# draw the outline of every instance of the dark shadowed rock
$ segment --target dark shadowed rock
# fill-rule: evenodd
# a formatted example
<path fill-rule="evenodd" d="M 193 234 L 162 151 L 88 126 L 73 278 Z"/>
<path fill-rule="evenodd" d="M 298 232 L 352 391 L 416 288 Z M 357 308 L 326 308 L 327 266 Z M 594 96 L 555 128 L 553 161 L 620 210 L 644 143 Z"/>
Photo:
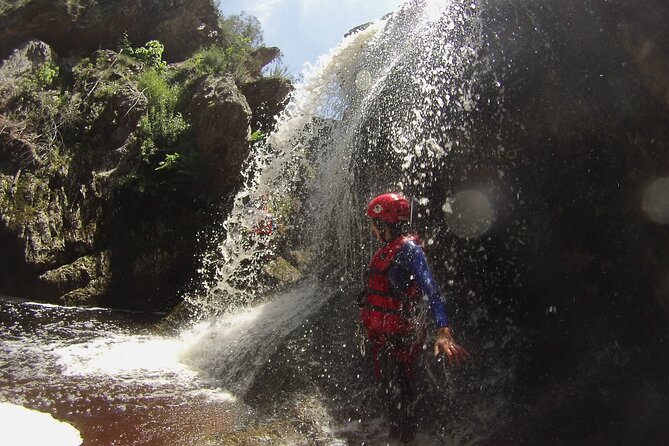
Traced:
<path fill-rule="evenodd" d="M 202 80 L 197 86 L 186 111 L 194 127 L 199 150 L 220 174 L 219 178 L 223 188 L 228 188 L 238 182 L 242 163 L 248 154 L 250 143 L 249 139 L 250 135 L 251 110 L 244 96 L 237 87 L 232 79 L 210 76 Z"/>
<path fill-rule="evenodd" d="M 63 305 L 99 305 L 103 303 L 102 298 L 106 293 L 111 278 L 109 273 L 110 263 L 110 252 L 102 252 L 94 255 L 83 256 L 71 263 L 46 272 L 39 276 L 39 293 L 42 298 L 52 300 L 58 299 Z"/>
<path fill-rule="evenodd" d="M 63 56 L 88 54 L 100 48 L 115 48 L 124 32 L 134 44 L 141 45 L 150 40 L 158 39 L 166 46 L 164 57 L 168 61 L 183 60 L 202 46 L 213 41 L 218 31 L 218 14 L 215 6 L 211 0 L 179 0 L 160 2 L 148 0 L 100 0 L 91 2 L 56 0 L 28 0 L 2 8 L 4 13 L 0 18 L 0 58 L 5 58 L 14 48 L 31 39 L 38 39 L 47 43 Z"/>
<path fill-rule="evenodd" d="M 250 53 L 250 59 L 247 63 L 247 67 L 252 78 L 258 78 L 261 76 L 261 72 L 263 68 L 281 56 L 281 50 L 277 47 L 261 47 Z"/>
<path fill-rule="evenodd" d="M 430 29 L 430 38 L 410 40 L 416 47 L 384 67 L 382 89 L 361 112 L 353 104 L 335 133 L 348 143 L 346 130 L 355 128 L 352 194 L 358 194 L 357 208 L 361 214 L 368 199 L 401 180 L 406 194 L 426 199 L 418 208 L 415 228 L 431 239 L 425 250 L 445 295 L 454 330 L 473 356 L 466 368 L 445 372 L 430 359 L 422 400 L 424 429 L 444 436 L 443 442 L 481 445 L 666 444 L 669 431 L 664 415 L 669 411 L 669 212 L 669 116 L 667 68 L 669 6 L 666 1 L 629 2 L 621 0 L 490 1 L 476 2 L 469 28 L 459 29 L 455 22 L 464 16 L 444 14 Z M 362 405 L 364 379 L 349 373 L 356 360 L 342 350 L 340 362 L 312 350 L 306 356 L 337 379 L 307 380 L 328 391 L 332 412 Z M 349 343 L 355 328 L 343 326 L 357 317 L 352 291 L 333 305 L 345 314 L 337 317 L 330 307 L 316 324 L 304 343 L 321 349 Z M 467 214 L 448 201 L 462 193 L 485 192 L 495 218 L 485 231 L 475 231 L 475 220 L 454 221 L 452 213 Z M 441 163 L 401 166 L 395 151 L 398 147 L 413 158 L 413 147 L 425 151 L 425 137 L 447 152 Z M 387 28 L 397 25 L 398 35 L 388 31 L 385 38 L 409 39 L 415 27 L 402 28 L 410 10 L 392 16 Z M 273 373 L 265 383 L 273 397 L 281 373 Z M 285 364 L 305 356 L 298 348 L 295 355 L 272 364 Z M 381 47 L 381 58 L 393 53 L 391 43 Z M 450 63 L 453 55 L 471 54 L 471 58 Z M 453 98 L 464 96 L 473 100 L 467 107 Z M 326 149 L 337 153 L 341 147 L 336 139 Z M 322 239 L 337 238 L 334 232 L 317 232 Z M 337 278 L 327 263 L 322 276 Z M 370 253 L 361 248 L 360 270 Z M 470 210 L 478 211 L 479 200 L 472 200 Z"/>
<path fill-rule="evenodd" d="M 282 78 L 261 78 L 260 80 L 243 85 L 241 89 L 252 111 L 252 117 L 251 126 L 253 130 L 261 130 L 265 132 L 271 131 L 275 125 L 274 118 L 285 106 L 288 99 L 288 95 L 292 92 L 293 87 L 289 80 Z"/>
<path fill-rule="evenodd" d="M 344 34 L 344 37 L 347 37 L 353 34 L 363 31 L 373 24 L 373 22 L 366 22 L 366 23 L 359 25 L 356 26 L 352 28 Z"/>
<path fill-rule="evenodd" d="M 484 44 L 479 50 L 481 59 L 490 63 L 474 89 L 479 98 L 470 128 L 457 138 L 462 150 L 449 152 L 448 163 L 434 175 L 432 188 L 426 195 L 435 205 L 424 227 L 440 228 L 436 243 L 443 248 L 430 251 L 440 275 L 456 278 L 452 306 L 470 316 L 485 307 L 486 316 L 461 323 L 471 333 L 468 342 L 486 339 L 498 346 L 498 336 L 482 333 L 510 318 L 517 330 L 514 347 L 496 361 L 499 365 L 510 358 L 514 377 L 511 391 L 503 397 L 517 414 L 504 419 L 504 426 L 475 444 L 663 444 L 669 433 L 660 413 L 666 413 L 669 383 L 666 379 L 669 320 L 666 286 L 669 269 L 668 225 L 652 221 L 642 209 L 642 197 L 650 184 L 669 175 L 668 78 L 669 6 L 665 2 L 569 1 L 546 2 L 492 1 L 481 4 Z M 477 237 L 458 237 L 453 227 L 444 222 L 444 198 L 471 189 L 487 191 L 496 207 L 496 222 L 489 232 Z M 495 391 L 489 388 L 480 397 L 489 402 Z M 437 123 L 433 134 L 440 135 L 437 125 L 450 125 L 447 118 Z M 489 375 L 481 369 L 475 380 Z M 638 409 L 643 416 L 630 418 Z M 489 103 L 502 105 L 496 111 Z"/>

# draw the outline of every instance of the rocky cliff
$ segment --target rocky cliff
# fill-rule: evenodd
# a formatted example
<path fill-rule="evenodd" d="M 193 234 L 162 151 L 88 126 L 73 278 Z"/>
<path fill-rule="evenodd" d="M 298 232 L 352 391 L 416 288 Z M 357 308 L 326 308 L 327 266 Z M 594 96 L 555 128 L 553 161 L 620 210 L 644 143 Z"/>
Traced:
<path fill-rule="evenodd" d="M 204 247 L 197 234 L 224 212 L 228 198 L 240 184 L 240 166 L 251 146 L 251 134 L 282 108 L 291 87 L 288 79 L 264 78 L 259 70 L 270 61 L 242 42 L 228 47 L 214 41 L 218 17 L 212 2 L 101 1 L 79 6 L 73 2 L 48 2 L 36 0 L 3 7 L 0 53 L 8 55 L 0 66 L 0 224 L 0 293 L 67 304 L 100 305 L 149 310 L 166 309 L 175 304 L 197 268 L 197 254 Z M 183 61 L 169 66 L 164 59 Z"/>
<path fill-rule="evenodd" d="M 100 48 L 113 48 L 125 32 L 132 42 L 142 44 L 150 40 L 159 40 L 166 46 L 165 59 L 171 62 L 185 59 L 205 44 L 214 42 L 218 31 L 217 12 L 212 0 L 99 0 L 95 1 L 79 0 L 70 1 L 60 0 L 19 0 L 0 8 L 0 58 L 5 58 L 17 47 L 28 40 L 37 39 L 47 43 L 61 56 L 86 55 Z"/>

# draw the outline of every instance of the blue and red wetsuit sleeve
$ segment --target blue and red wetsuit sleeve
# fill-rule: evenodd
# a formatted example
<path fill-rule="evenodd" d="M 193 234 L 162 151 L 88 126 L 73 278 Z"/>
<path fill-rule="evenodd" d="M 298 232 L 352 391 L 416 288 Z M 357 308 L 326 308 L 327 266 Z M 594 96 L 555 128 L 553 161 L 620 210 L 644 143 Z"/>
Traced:
<path fill-rule="evenodd" d="M 415 279 L 423 294 L 427 299 L 429 308 L 434 322 L 437 328 L 446 327 L 449 325 L 444 303 L 432 273 L 428 265 L 424 252 L 421 247 L 412 242 L 407 242 L 400 249 L 393 260 L 393 263 L 388 272 L 388 276 L 391 286 L 395 289 L 400 290 L 404 290 L 412 279 Z"/>

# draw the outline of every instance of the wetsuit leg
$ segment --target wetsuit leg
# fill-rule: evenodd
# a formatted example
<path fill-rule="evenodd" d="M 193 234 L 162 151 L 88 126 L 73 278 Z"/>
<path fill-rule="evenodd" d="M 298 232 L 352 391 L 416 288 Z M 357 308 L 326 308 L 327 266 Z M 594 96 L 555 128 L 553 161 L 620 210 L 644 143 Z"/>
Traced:
<path fill-rule="evenodd" d="M 382 379 L 381 383 L 382 395 L 387 405 L 387 414 L 391 437 L 407 442 L 413 439 L 416 429 L 416 419 L 414 413 L 415 394 L 409 367 L 407 367 L 406 361 L 402 361 L 394 352 L 399 348 L 406 348 L 404 343 L 400 341 L 387 343 L 378 353 L 382 371 Z"/>

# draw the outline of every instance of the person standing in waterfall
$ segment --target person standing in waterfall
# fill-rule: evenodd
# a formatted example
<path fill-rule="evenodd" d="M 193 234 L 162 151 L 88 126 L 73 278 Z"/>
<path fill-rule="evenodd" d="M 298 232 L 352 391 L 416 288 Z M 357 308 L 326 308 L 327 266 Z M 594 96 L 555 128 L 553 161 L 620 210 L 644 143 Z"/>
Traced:
<path fill-rule="evenodd" d="M 469 353 L 454 340 L 441 296 L 425 257 L 419 237 L 408 232 L 411 209 L 406 198 L 397 192 L 378 196 L 369 203 L 366 214 L 370 219 L 371 230 L 382 246 L 373 257 L 371 261 L 366 293 L 362 295 L 359 303 L 361 308 L 360 316 L 372 348 L 375 376 L 386 402 L 391 438 L 407 443 L 413 441 L 417 423 L 413 412 L 415 395 L 412 383 L 413 373 L 412 367 L 423 348 L 425 333 L 417 319 L 419 305 L 426 301 L 436 328 L 436 338 L 433 348 L 434 356 L 444 354 L 451 365 L 459 366 L 468 359 Z"/>

